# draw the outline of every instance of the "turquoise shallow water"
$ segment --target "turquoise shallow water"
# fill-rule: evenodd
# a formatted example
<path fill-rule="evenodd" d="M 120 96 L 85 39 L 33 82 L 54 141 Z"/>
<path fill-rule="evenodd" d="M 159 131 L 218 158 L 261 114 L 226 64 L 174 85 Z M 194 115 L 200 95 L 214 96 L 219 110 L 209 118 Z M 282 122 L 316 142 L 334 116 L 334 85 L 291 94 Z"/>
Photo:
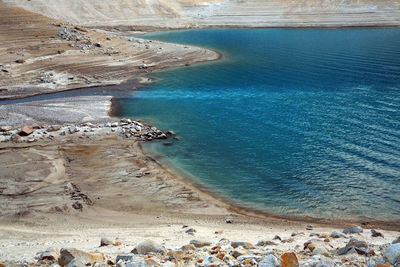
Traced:
<path fill-rule="evenodd" d="M 148 35 L 144 38 L 209 47 L 223 53 L 224 58 L 220 61 L 175 69 L 153 74 L 159 81 L 136 92 L 129 97 L 119 99 L 121 106 L 120 115 L 147 120 L 160 128 L 174 131 L 183 139 L 165 147 L 161 142 L 150 145 L 151 149 L 191 176 L 193 181 L 241 205 L 266 212 L 291 217 L 311 216 L 333 219 L 375 219 L 400 220 L 400 29 L 342 29 L 338 30 L 230 29 L 218 30 L 175 31 Z"/>

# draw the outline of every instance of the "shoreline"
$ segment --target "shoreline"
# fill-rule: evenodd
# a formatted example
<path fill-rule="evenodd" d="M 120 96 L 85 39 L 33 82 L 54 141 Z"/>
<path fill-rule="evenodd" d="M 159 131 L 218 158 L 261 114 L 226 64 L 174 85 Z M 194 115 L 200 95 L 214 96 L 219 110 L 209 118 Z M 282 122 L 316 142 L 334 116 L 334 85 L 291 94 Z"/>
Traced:
<path fill-rule="evenodd" d="M 400 222 L 396 220 L 386 221 L 382 221 L 371 219 L 352 219 L 338 220 L 314 217 L 304 217 L 300 216 L 296 217 L 287 216 L 270 213 L 259 210 L 246 207 L 234 202 L 227 197 L 225 197 L 209 190 L 203 186 L 197 184 L 189 179 L 182 177 L 183 175 L 178 174 L 179 170 L 171 170 L 165 166 L 152 155 L 144 151 L 140 143 L 139 142 L 138 148 L 141 153 L 159 166 L 159 168 L 168 173 L 180 182 L 185 184 L 193 190 L 212 198 L 216 203 L 224 205 L 228 210 L 242 215 L 260 218 L 263 219 L 270 219 L 283 220 L 298 224 L 311 223 L 316 223 L 328 227 L 334 227 L 338 228 L 343 227 L 348 227 L 352 225 L 362 225 L 363 227 L 376 228 L 395 231 L 400 229 Z"/>

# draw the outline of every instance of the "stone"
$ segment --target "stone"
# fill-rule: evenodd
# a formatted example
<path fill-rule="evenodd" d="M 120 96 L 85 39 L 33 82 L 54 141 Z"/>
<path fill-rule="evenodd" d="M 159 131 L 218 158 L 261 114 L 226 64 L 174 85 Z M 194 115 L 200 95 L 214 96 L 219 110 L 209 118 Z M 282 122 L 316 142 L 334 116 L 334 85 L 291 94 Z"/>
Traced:
<path fill-rule="evenodd" d="M 393 266 L 389 263 L 385 262 L 386 263 L 380 263 L 376 264 L 376 267 L 391 267 Z"/>
<path fill-rule="evenodd" d="M 360 241 L 356 239 L 350 239 L 350 240 L 346 246 L 347 247 L 354 247 L 359 248 L 363 247 L 364 248 L 368 248 L 368 244 L 364 241 Z"/>
<path fill-rule="evenodd" d="M 185 245 L 181 247 L 181 250 L 185 252 L 188 251 L 196 251 L 196 247 L 192 244 L 187 244 L 189 245 Z"/>
<path fill-rule="evenodd" d="M 26 141 L 29 143 L 31 143 L 36 142 L 36 139 L 32 138 L 30 138 Z"/>
<path fill-rule="evenodd" d="M 304 232 L 300 231 L 295 231 L 297 232 L 294 232 L 290 235 L 293 237 L 299 235 L 304 235 Z"/>
<path fill-rule="evenodd" d="M 76 201 L 76 202 L 72 204 L 72 206 L 74 209 L 82 211 L 83 210 L 83 206 L 80 202 Z"/>
<path fill-rule="evenodd" d="M 347 236 L 342 233 L 338 231 L 334 230 L 330 235 L 330 237 L 335 238 L 340 238 L 342 237 L 347 238 L 345 237 Z"/>
<path fill-rule="evenodd" d="M 299 262 L 296 254 L 292 252 L 293 253 L 285 253 L 281 255 L 281 259 L 282 267 L 299 267 Z"/>
<path fill-rule="evenodd" d="M 48 127 L 47 130 L 48 132 L 52 132 L 57 131 L 61 129 L 61 126 L 59 125 L 52 125 Z"/>
<path fill-rule="evenodd" d="M 11 137 L 11 141 L 15 143 L 19 143 L 23 142 L 23 140 L 19 134 L 13 134 Z"/>
<path fill-rule="evenodd" d="M 123 261 L 127 262 L 125 261 L 131 261 L 133 258 L 138 257 L 134 254 L 127 254 L 125 255 L 118 255 L 116 258 L 115 262 Z"/>
<path fill-rule="evenodd" d="M 395 244 L 400 243 L 400 237 L 396 238 L 396 239 L 392 241 L 392 244 Z"/>
<path fill-rule="evenodd" d="M 78 128 L 74 126 L 70 126 L 69 128 L 68 126 L 68 130 L 70 134 L 74 134 L 75 132 L 79 132 L 79 129 Z"/>
<path fill-rule="evenodd" d="M 400 243 L 395 243 L 397 244 L 392 244 L 386 248 L 384 255 L 384 259 L 388 262 L 395 266 L 400 266 Z"/>
<path fill-rule="evenodd" d="M 330 255 L 326 248 L 317 246 L 318 247 L 315 247 L 312 251 L 312 255 L 322 255 L 327 257 L 330 256 Z"/>
<path fill-rule="evenodd" d="M 325 258 L 321 259 L 317 264 L 316 267 L 334 267 L 335 265 L 333 261 L 331 259 L 327 258 Z"/>
<path fill-rule="evenodd" d="M 197 232 L 194 228 L 190 227 L 187 227 L 187 230 L 186 228 L 185 233 L 191 234 L 195 234 L 193 233 Z"/>
<path fill-rule="evenodd" d="M 282 240 L 280 236 L 276 235 L 275 235 L 273 239 L 274 240 L 280 240 L 281 241 Z"/>
<path fill-rule="evenodd" d="M 160 139 L 167 139 L 168 137 L 166 134 L 162 133 L 155 138 Z"/>
<path fill-rule="evenodd" d="M 81 264 L 85 265 L 89 264 L 89 265 L 95 262 L 104 262 L 105 260 L 104 254 L 99 252 L 87 252 L 73 248 L 62 248 L 60 251 L 60 255 L 58 259 L 58 263 L 63 267 L 66 266 L 78 266 Z M 71 263 L 74 259 L 74 263 L 72 265 Z"/>
<path fill-rule="evenodd" d="M 39 260 L 43 260 L 56 261 L 58 258 L 60 254 L 60 253 L 59 249 L 52 248 L 48 248 L 47 250 L 39 254 Z"/>
<path fill-rule="evenodd" d="M 0 128 L 0 132 L 4 132 L 11 131 L 13 129 L 12 126 L 1 126 Z"/>
<path fill-rule="evenodd" d="M 119 123 L 117 122 L 113 122 L 112 124 L 111 122 L 111 127 L 113 127 L 114 128 L 119 126 Z"/>
<path fill-rule="evenodd" d="M 343 255 L 347 253 L 350 249 L 346 247 L 343 247 L 341 248 L 337 251 L 338 256 L 339 255 Z"/>
<path fill-rule="evenodd" d="M 191 240 L 190 243 L 191 244 L 198 248 L 206 246 L 210 246 L 211 244 L 211 242 L 203 241 L 195 240 Z"/>
<path fill-rule="evenodd" d="M 236 249 L 232 251 L 232 256 L 236 258 L 241 257 L 239 256 L 245 255 L 247 254 L 247 250 L 241 249 Z"/>
<path fill-rule="evenodd" d="M 27 136 L 33 133 L 33 128 L 30 126 L 27 125 L 22 127 L 20 132 L 19 133 L 20 136 Z"/>
<path fill-rule="evenodd" d="M 278 244 L 272 241 L 266 241 L 262 240 L 260 241 L 255 245 L 260 246 L 277 246 Z"/>
<path fill-rule="evenodd" d="M 357 226 L 354 226 L 343 230 L 342 232 L 345 234 L 355 234 L 359 233 L 358 234 L 363 232 L 363 229 L 361 227 Z"/>
<path fill-rule="evenodd" d="M 14 61 L 16 62 L 15 63 L 21 64 L 25 63 L 25 60 L 23 59 L 18 59 Z"/>
<path fill-rule="evenodd" d="M 346 245 L 345 247 L 339 249 L 337 253 L 339 255 L 343 255 L 351 252 L 355 252 L 361 255 L 365 255 L 364 253 L 368 254 L 369 253 L 365 250 L 368 248 L 368 244 L 364 241 L 360 241 L 356 239 L 351 239 Z M 364 249 L 361 249 L 362 248 Z"/>
<path fill-rule="evenodd" d="M 372 228 L 371 233 L 372 237 L 380 237 L 384 238 L 384 235 L 380 232 L 377 231 L 373 229 Z"/>
<path fill-rule="evenodd" d="M 131 252 L 135 254 L 143 254 L 145 255 L 151 253 L 165 254 L 166 252 L 165 248 L 163 247 L 159 244 L 153 241 L 149 240 L 145 240 L 137 245 Z"/>
<path fill-rule="evenodd" d="M 231 224 L 232 222 L 233 221 L 229 218 L 227 218 L 226 217 L 225 222 Z"/>
<path fill-rule="evenodd" d="M 306 230 L 313 230 L 313 226 L 311 225 L 307 225 L 306 228 Z"/>
<path fill-rule="evenodd" d="M 236 248 L 240 246 L 246 249 L 253 249 L 256 247 L 250 243 L 246 242 L 231 242 L 231 246 L 234 248 Z"/>
<path fill-rule="evenodd" d="M 280 262 L 279 261 L 274 255 L 270 254 L 265 257 L 260 261 L 258 266 L 261 267 L 278 267 L 280 266 Z"/>
<path fill-rule="evenodd" d="M 111 239 L 104 237 L 102 237 L 100 242 L 100 246 L 106 246 L 113 245 L 113 241 Z"/>

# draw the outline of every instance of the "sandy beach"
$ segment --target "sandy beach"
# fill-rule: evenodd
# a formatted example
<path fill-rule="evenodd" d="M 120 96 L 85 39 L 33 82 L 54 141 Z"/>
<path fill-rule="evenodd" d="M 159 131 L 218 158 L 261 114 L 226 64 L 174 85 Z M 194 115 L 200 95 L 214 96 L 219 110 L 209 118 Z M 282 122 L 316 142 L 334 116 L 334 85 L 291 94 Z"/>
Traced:
<path fill-rule="evenodd" d="M 335 221 L 300 218 L 283 218 L 244 209 L 206 192 L 176 174 L 142 151 L 142 142 L 165 142 L 174 137 L 173 129 L 158 129 L 142 122 L 113 117 L 113 92 L 129 92 L 149 82 L 147 74 L 168 68 L 179 67 L 220 59 L 221 53 L 207 49 L 129 37 L 135 30 L 125 23 L 102 25 L 93 20 L 86 27 L 59 19 L 65 19 L 58 13 L 52 18 L 44 16 L 47 11 L 33 13 L 37 8 L 29 3 L 26 10 L 5 1 L 0 1 L 0 100 L 20 99 L 89 87 L 109 94 L 82 96 L 63 96 L 39 100 L 27 99 L 0 105 L 0 266 L 301 266 L 397 266 L 400 262 L 400 222 L 374 221 Z M 186 16 L 185 25 L 169 24 L 162 27 L 181 28 L 191 25 L 210 27 L 220 25 L 221 16 L 212 16 L 216 21 L 201 19 L 195 23 Z M 380 18 L 380 26 L 396 25 L 397 13 L 391 10 L 385 20 L 379 12 L 373 15 Z M 337 26 L 338 15 L 334 15 L 329 26 Z M 135 29 L 154 29 L 147 25 L 138 25 Z M 298 17 L 291 25 L 300 26 Z M 346 16 L 346 23 L 351 23 L 351 16 Z M 237 25 L 228 21 L 225 27 Z M 266 26 L 259 22 L 254 26 Z M 205 8 L 197 5 L 195 10 Z"/>

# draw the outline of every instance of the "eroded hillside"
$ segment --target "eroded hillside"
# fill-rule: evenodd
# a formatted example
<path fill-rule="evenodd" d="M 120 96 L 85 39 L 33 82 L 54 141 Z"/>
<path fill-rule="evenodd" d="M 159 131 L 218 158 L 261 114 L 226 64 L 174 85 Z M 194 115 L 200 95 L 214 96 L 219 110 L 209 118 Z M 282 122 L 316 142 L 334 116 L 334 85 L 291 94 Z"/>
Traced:
<path fill-rule="evenodd" d="M 393 26 L 400 25 L 400 0 L 255 0 L 214 0 L 210 1 L 194 0 L 120 0 L 110 1 L 102 0 L 97 1 L 75 0 L 66 1 L 52 0 L 4 0 L 24 8 L 54 18 L 82 25 L 101 26 L 119 25 L 165 27 L 187 27 L 246 26 L 250 27 L 281 26 L 332 26 Z"/>

